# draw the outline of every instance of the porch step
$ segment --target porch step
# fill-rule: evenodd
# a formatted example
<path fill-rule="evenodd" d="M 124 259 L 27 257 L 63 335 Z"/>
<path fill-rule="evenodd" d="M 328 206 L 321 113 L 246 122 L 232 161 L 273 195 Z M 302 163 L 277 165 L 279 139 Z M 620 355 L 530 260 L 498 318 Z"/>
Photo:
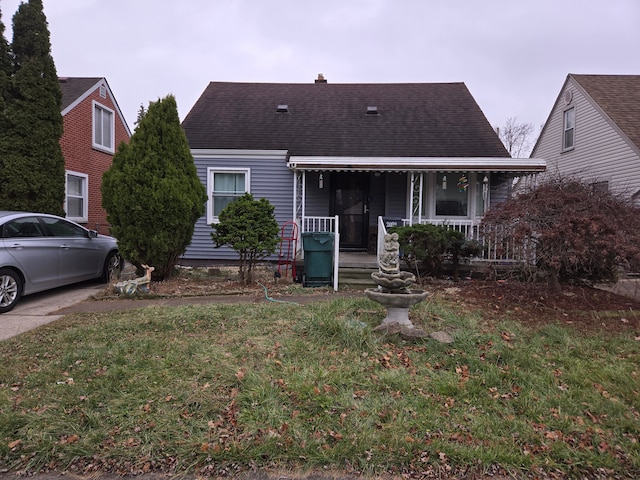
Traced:
<path fill-rule="evenodd" d="M 376 272 L 378 268 L 339 267 L 338 282 L 340 288 L 348 287 L 354 289 L 362 289 L 376 287 L 377 285 L 371 277 L 371 273 Z"/>

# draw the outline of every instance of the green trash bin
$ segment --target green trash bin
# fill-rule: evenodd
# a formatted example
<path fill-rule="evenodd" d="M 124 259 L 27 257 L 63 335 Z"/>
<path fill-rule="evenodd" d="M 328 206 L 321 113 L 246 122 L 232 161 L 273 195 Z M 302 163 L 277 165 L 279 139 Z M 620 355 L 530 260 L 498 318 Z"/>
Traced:
<path fill-rule="evenodd" d="M 333 275 L 334 232 L 306 232 L 302 234 L 302 239 L 304 255 L 304 269 L 303 286 L 308 287 L 312 287 L 332 285 Z"/>

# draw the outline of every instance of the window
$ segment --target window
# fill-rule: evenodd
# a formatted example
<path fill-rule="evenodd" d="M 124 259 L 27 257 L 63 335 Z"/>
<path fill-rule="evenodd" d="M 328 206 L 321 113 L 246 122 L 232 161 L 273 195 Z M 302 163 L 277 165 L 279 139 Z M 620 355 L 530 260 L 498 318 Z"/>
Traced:
<path fill-rule="evenodd" d="M 237 170 L 219 170 L 209 169 L 208 182 L 209 201 L 208 208 L 208 223 L 217 223 L 219 214 L 228 204 L 249 191 L 249 169 Z"/>
<path fill-rule="evenodd" d="M 438 172 L 436 176 L 436 216 L 444 216 L 448 217 L 463 216 L 468 216 L 469 178 L 469 174 L 457 172 Z"/>
<path fill-rule="evenodd" d="M 88 222 L 88 175 L 75 172 L 67 172 L 66 177 L 66 186 L 65 209 L 68 218 L 77 222 Z"/>
<path fill-rule="evenodd" d="M 63 219 L 46 217 L 42 217 L 43 222 L 46 224 L 50 234 L 56 237 L 81 237 L 86 238 L 87 236 L 86 230 Z"/>
<path fill-rule="evenodd" d="M 2 232 L 2 238 L 28 238 L 41 237 L 45 236 L 39 221 L 36 217 L 22 217 L 6 223 L 3 227 Z"/>
<path fill-rule="evenodd" d="M 93 119 L 94 134 L 93 135 L 93 146 L 98 149 L 107 151 L 110 153 L 114 153 L 114 112 L 111 110 L 99 104 L 94 102 Z"/>
<path fill-rule="evenodd" d="M 563 146 L 563 150 L 568 150 L 574 148 L 574 141 L 575 119 L 575 109 L 571 108 L 564 112 L 564 123 Z"/>
<path fill-rule="evenodd" d="M 609 191 L 609 182 L 607 181 L 598 181 L 590 184 L 591 188 L 594 192 L 601 193 L 605 193 Z"/>

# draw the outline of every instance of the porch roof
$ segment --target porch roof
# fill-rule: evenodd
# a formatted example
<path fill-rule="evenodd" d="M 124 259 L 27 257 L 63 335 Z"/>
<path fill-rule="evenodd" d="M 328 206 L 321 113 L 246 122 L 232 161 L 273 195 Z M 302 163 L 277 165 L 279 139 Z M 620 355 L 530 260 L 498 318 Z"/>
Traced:
<path fill-rule="evenodd" d="M 347 157 L 325 156 L 290 156 L 288 162 L 288 167 L 292 170 L 321 171 L 384 171 L 401 172 L 412 171 L 416 172 L 441 171 L 509 172 L 518 173 L 534 173 L 546 171 L 546 160 L 539 158 L 481 157 Z"/>

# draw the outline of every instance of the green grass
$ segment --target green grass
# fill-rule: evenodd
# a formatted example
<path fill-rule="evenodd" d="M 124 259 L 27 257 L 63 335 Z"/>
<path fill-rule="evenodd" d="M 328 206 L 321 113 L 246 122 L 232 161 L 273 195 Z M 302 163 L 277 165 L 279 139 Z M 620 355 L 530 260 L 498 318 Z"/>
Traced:
<path fill-rule="evenodd" d="M 303 306 L 281 303 L 146 308 L 122 313 L 76 315 L 0 343 L 0 470 L 38 472 L 51 469 L 87 472 L 99 469 L 124 474 L 152 471 L 223 475 L 250 468 L 331 469 L 347 473 L 424 475 L 501 469 L 520 475 L 559 474 L 573 478 L 590 474 L 640 476 L 640 343 L 631 335 L 592 334 L 586 337 L 558 324 L 531 330 L 515 322 L 488 323 L 475 313 L 461 315 L 433 300 L 412 308 L 411 320 L 428 331 L 445 330 L 454 336 L 453 344 L 441 344 L 431 339 L 407 342 L 373 333 L 384 314 L 380 306 L 364 298 L 321 301 Z"/>

